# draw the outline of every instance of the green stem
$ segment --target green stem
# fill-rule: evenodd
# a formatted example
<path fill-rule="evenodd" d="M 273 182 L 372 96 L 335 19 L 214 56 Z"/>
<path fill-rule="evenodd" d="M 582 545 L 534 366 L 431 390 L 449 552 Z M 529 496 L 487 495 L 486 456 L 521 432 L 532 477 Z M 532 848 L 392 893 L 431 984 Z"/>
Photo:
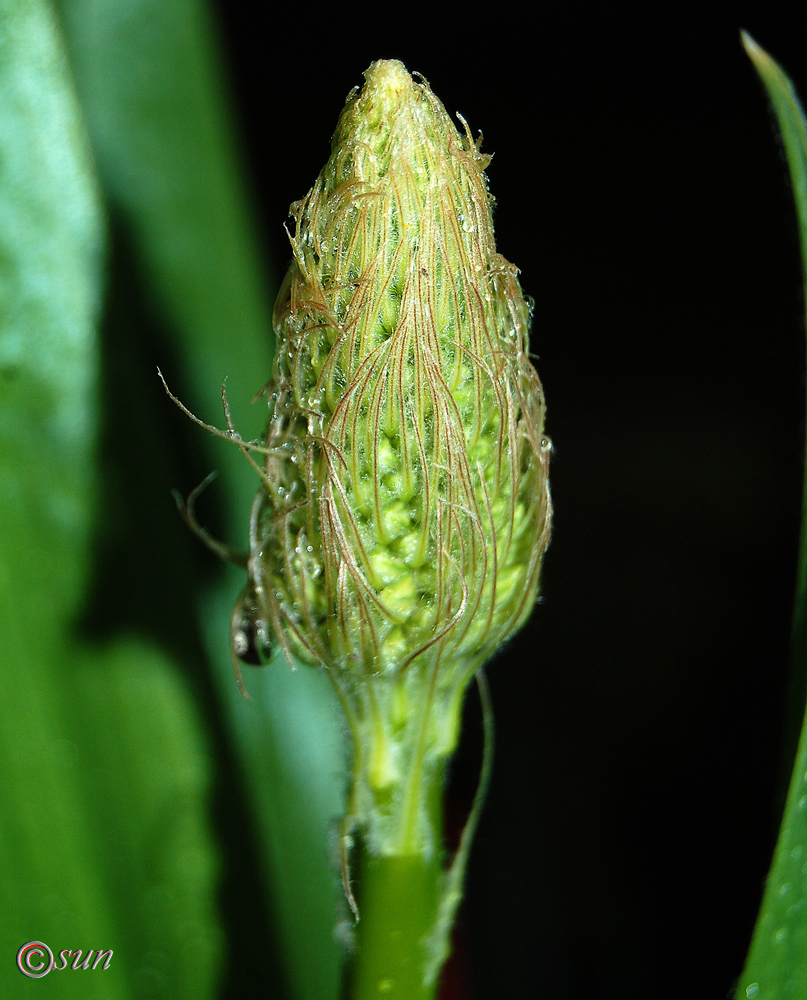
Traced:
<path fill-rule="evenodd" d="M 360 918 L 356 930 L 356 949 L 347 975 L 345 1000 L 431 1000 L 435 996 L 437 984 L 429 974 L 434 937 L 438 921 L 443 881 L 442 856 L 442 796 L 443 769 L 430 779 L 428 794 L 431 849 L 415 853 L 373 855 L 364 842 L 359 843 L 357 893 Z"/>
<path fill-rule="evenodd" d="M 425 983 L 425 967 L 427 963 L 427 939 L 437 920 L 441 869 L 437 857 L 426 858 L 422 855 L 401 855 L 374 857 L 363 851 L 360 869 L 360 921 L 357 928 L 356 952 L 346 997 L 350 1000 L 429 1000 L 435 995 L 436 984 Z"/>

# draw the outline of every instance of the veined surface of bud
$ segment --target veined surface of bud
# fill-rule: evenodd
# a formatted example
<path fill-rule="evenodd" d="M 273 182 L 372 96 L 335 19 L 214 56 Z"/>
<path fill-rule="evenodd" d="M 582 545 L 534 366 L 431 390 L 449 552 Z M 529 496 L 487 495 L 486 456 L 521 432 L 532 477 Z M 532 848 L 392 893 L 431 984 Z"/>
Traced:
<path fill-rule="evenodd" d="M 340 693 L 354 738 L 353 811 L 376 851 L 432 851 L 418 782 L 439 768 L 456 746 L 462 696 L 470 678 L 524 622 L 537 600 L 541 562 L 550 535 L 549 442 L 544 435 L 544 396 L 526 351 L 530 315 L 514 267 L 496 252 L 485 169 L 489 161 L 466 129 L 460 134 L 425 80 L 414 80 L 400 62 L 389 60 L 370 65 L 363 88 L 350 94 L 337 126 L 329 160 L 306 198 L 294 204 L 293 260 L 275 306 L 277 349 L 273 378 L 266 389 L 270 410 L 262 482 L 252 517 L 249 603 L 259 634 L 274 634 L 290 659 L 325 666 Z"/>

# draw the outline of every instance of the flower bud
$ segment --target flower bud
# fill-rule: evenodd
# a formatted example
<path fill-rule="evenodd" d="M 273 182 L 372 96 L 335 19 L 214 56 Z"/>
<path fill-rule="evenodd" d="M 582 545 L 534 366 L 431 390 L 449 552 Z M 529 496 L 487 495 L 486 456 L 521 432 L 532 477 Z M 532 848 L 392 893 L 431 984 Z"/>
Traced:
<path fill-rule="evenodd" d="M 250 600 L 259 631 L 273 632 L 290 659 L 325 666 L 338 689 L 354 736 L 354 808 L 378 851 L 431 849 L 413 774 L 435 771 L 456 746 L 462 694 L 473 675 L 524 622 L 537 600 L 541 560 L 549 538 L 548 439 L 543 436 L 544 399 L 540 381 L 525 352 L 530 315 L 514 267 L 496 252 L 485 170 L 488 162 L 466 128 L 461 135 L 425 81 L 413 79 L 399 61 L 378 61 L 366 71 L 364 87 L 350 94 L 334 135 L 331 156 L 307 197 L 290 208 L 297 224 L 291 240 L 294 256 L 274 309 L 277 347 L 273 378 L 266 389 L 270 411 L 261 488 L 251 519 Z"/>

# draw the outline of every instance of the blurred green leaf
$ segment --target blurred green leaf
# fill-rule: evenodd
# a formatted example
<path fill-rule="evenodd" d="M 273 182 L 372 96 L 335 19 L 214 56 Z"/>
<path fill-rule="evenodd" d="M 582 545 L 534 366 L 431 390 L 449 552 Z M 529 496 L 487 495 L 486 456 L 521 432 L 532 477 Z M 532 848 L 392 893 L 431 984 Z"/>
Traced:
<path fill-rule="evenodd" d="M 271 370 L 271 290 L 267 288 L 240 172 L 209 12 L 201 0 L 62 0 L 61 8 L 76 79 L 105 188 L 133 234 L 142 267 L 163 308 L 182 370 L 172 374 L 167 359 L 157 358 L 173 390 L 204 420 L 222 425 L 219 388 L 225 377 L 236 426 L 246 439 L 262 433 L 266 405 L 248 406 L 253 394 L 267 381 Z M 203 597 L 199 613 L 214 665 L 215 681 L 240 757 L 262 841 L 267 886 L 277 911 L 291 991 L 296 1000 L 327 1000 L 338 995 L 341 962 L 334 932 L 341 893 L 327 849 L 333 819 L 341 814 L 344 770 L 341 714 L 326 676 L 306 669 L 292 673 L 282 660 L 246 677 L 254 699 L 245 703 L 234 684 L 229 649 L 229 623 L 233 601 L 245 578 L 232 571 L 218 588 Z M 245 549 L 249 508 L 259 483 L 236 448 L 199 432 L 199 443 L 208 447 L 220 477 L 211 489 L 226 498 L 228 530 L 235 545 Z"/>
<path fill-rule="evenodd" d="M 802 728 L 777 844 L 746 965 L 740 980 L 737 996 L 773 1000 L 807 996 L 807 720 L 805 716 Z M 747 34 L 742 33 L 743 44 L 768 92 L 780 128 L 789 167 L 799 224 L 806 297 L 807 293 L 807 123 L 791 81 L 773 59 Z M 807 484 L 805 478 L 800 550 L 793 628 L 793 655 L 795 674 L 804 680 L 804 671 L 799 668 L 807 656 Z M 804 692 L 800 689 L 791 693 L 801 710 L 804 704 Z"/>
<path fill-rule="evenodd" d="M 205 812 L 210 765 L 192 704 L 164 657 L 140 643 L 120 642 L 106 652 L 88 649 L 76 640 L 73 624 L 85 598 L 97 478 L 95 472 L 97 351 L 95 329 L 99 300 L 103 225 L 82 125 L 50 7 L 40 0 L 0 0 L 0 656 L 0 955 L 0 991 L 3 996 L 47 996 L 113 999 L 143 995 L 197 998 L 211 995 L 221 948 L 213 911 L 216 859 Z M 42 940 L 54 950 L 114 950 L 109 970 L 79 973 L 52 971 L 44 982 L 24 978 L 12 962 L 18 947 L 31 940 Z"/>
<path fill-rule="evenodd" d="M 346 771 L 343 715 L 334 701 L 332 684 L 325 674 L 302 666 L 292 673 L 281 652 L 274 655 L 270 664 L 260 670 L 245 669 L 252 702 L 245 702 L 233 681 L 229 658 L 229 632 L 223 626 L 231 611 L 231 593 L 224 587 L 208 598 L 204 619 L 209 647 L 221 666 L 219 689 L 235 723 L 253 806 L 257 814 L 266 864 L 272 874 L 271 890 L 280 920 L 279 934 L 289 965 L 289 983 L 295 1000 L 326 1000 L 339 996 L 341 957 L 335 934 L 340 909 L 345 917 L 346 906 L 337 874 L 339 819 L 345 811 L 344 796 Z"/>
<path fill-rule="evenodd" d="M 237 150 L 223 92 L 215 35 L 206 4 L 199 0 L 59 0 L 67 44 L 102 183 L 112 205 L 122 212 L 136 243 L 140 264 L 167 318 L 167 328 L 184 369 L 172 373 L 167 356 L 156 360 L 174 389 L 181 389 L 184 401 L 205 421 L 223 424 L 219 390 L 225 377 L 235 422 L 246 439 L 263 431 L 266 409 L 250 405 L 253 395 L 269 378 L 272 346 L 270 291 L 266 286 L 249 208 L 238 166 Z M 236 448 L 200 434 L 200 440 L 213 450 L 216 466 L 226 479 L 230 528 L 243 538 L 256 480 Z"/>
<path fill-rule="evenodd" d="M 175 664 L 141 640 L 126 636 L 100 651 L 81 650 L 65 703 L 64 738 L 56 742 L 62 773 L 77 777 L 81 794 L 94 823 L 96 871 L 102 874 L 120 946 L 114 956 L 127 968 L 128 996 L 202 998 L 214 996 L 221 962 L 222 938 L 215 906 L 219 859 L 211 838 L 208 805 L 211 765 L 208 748 L 193 704 L 182 684 Z"/>

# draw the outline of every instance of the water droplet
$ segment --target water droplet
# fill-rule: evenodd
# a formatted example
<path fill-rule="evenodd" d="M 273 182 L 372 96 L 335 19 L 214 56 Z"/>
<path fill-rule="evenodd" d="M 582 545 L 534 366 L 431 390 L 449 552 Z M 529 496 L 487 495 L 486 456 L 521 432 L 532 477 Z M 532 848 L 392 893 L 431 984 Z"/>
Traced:
<path fill-rule="evenodd" d="M 807 795 L 803 795 L 800 799 L 798 803 L 798 808 L 803 811 L 807 806 Z"/>
<path fill-rule="evenodd" d="M 391 992 L 394 987 L 394 981 L 389 979 L 385 979 L 379 981 L 377 989 L 379 993 L 384 994 Z"/>
<path fill-rule="evenodd" d="M 791 856 L 794 860 L 798 860 L 802 857 L 803 853 L 803 847 L 800 845 L 798 845 L 793 848 L 791 852 Z"/>
<path fill-rule="evenodd" d="M 751 983 L 746 989 L 746 997 L 751 1000 L 759 995 L 760 989 L 758 983 Z"/>
<path fill-rule="evenodd" d="M 789 892 L 791 888 L 791 883 L 786 881 L 780 888 L 779 892 L 780 896 L 785 896 Z"/>
<path fill-rule="evenodd" d="M 306 547 L 306 551 L 310 553 L 313 552 L 313 546 L 309 545 Z"/>
<path fill-rule="evenodd" d="M 777 944 L 781 943 L 786 939 L 788 931 L 786 927 L 782 927 L 777 930 L 774 936 L 774 940 Z"/>

